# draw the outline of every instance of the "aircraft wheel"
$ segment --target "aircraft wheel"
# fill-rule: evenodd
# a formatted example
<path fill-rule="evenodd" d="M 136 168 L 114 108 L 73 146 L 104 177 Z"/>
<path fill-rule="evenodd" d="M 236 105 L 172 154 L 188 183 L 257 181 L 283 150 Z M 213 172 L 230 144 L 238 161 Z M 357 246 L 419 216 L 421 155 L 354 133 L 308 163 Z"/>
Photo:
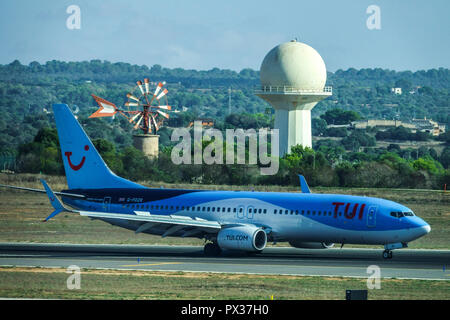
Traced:
<path fill-rule="evenodd" d="M 204 247 L 204 252 L 205 256 L 216 256 L 220 255 L 221 251 L 221 248 L 215 243 L 207 243 Z"/>
<path fill-rule="evenodd" d="M 383 253 L 383 255 L 382 255 L 384 259 L 391 259 L 392 257 L 392 251 L 388 250 L 384 250 Z"/>

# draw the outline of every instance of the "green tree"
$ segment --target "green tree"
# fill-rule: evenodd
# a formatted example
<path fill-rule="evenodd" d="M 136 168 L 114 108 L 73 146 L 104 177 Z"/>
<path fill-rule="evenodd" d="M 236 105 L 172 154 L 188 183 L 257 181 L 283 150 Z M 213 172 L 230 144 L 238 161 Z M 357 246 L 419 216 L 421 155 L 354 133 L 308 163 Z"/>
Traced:
<path fill-rule="evenodd" d="M 337 109 L 333 109 L 326 111 L 326 113 L 321 115 L 320 118 L 324 119 L 327 123 L 329 125 L 331 124 L 336 125 L 340 125 L 349 124 L 353 121 L 355 121 L 361 119 L 361 117 L 357 112 L 353 111 L 347 111 L 340 109 L 335 108 Z"/>

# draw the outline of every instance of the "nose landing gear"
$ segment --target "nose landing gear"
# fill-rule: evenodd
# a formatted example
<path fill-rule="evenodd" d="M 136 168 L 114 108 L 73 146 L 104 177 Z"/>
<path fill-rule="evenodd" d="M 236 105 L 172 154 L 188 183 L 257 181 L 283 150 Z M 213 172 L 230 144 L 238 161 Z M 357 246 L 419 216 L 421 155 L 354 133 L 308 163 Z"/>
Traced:
<path fill-rule="evenodd" d="M 382 255 L 384 259 L 392 259 L 392 250 L 397 249 L 406 248 L 408 247 L 407 243 L 401 242 L 399 243 L 386 244 L 385 247 L 384 245 L 385 249 Z"/>
<path fill-rule="evenodd" d="M 392 259 L 392 251 L 390 250 L 386 250 L 388 249 L 384 250 L 382 255 L 384 259 Z"/>

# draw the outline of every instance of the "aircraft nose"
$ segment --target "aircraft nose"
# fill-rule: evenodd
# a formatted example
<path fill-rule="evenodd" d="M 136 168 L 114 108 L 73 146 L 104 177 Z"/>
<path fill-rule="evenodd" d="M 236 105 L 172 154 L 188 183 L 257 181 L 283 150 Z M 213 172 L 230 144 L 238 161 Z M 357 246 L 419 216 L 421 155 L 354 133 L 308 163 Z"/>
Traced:
<path fill-rule="evenodd" d="M 426 225 L 422 227 L 424 234 L 424 235 L 429 233 L 431 230 L 431 228 L 429 224 L 426 224 Z"/>
<path fill-rule="evenodd" d="M 419 237 L 421 237 L 427 234 L 431 231 L 431 228 L 429 224 L 428 223 L 424 223 L 423 225 L 418 228 L 417 232 Z"/>
<path fill-rule="evenodd" d="M 422 237 L 429 233 L 431 229 L 430 225 L 422 219 L 418 218 L 416 218 L 411 224 L 410 228 L 411 236 L 415 239 Z"/>

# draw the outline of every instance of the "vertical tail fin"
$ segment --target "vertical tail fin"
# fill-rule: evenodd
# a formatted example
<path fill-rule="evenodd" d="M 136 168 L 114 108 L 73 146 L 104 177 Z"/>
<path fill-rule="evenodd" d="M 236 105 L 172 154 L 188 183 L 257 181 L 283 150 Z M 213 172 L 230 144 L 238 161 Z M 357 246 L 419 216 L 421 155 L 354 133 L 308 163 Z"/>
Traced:
<path fill-rule="evenodd" d="M 92 143 L 66 104 L 54 104 L 53 108 L 60 144 L 63 161 L 68 185 L 70 189 L 120 188 L 146 188 L 138 184 L 117 176 L 109 169 Z"/>
<path fill-rule="evenodd" d="M 300 184 L 302 193 L 311 193 L 311 191 L 307 183 L 305 178 L 304 177 L 304 176 L 299 174 L 298 177 L 299 175 Z"/>

